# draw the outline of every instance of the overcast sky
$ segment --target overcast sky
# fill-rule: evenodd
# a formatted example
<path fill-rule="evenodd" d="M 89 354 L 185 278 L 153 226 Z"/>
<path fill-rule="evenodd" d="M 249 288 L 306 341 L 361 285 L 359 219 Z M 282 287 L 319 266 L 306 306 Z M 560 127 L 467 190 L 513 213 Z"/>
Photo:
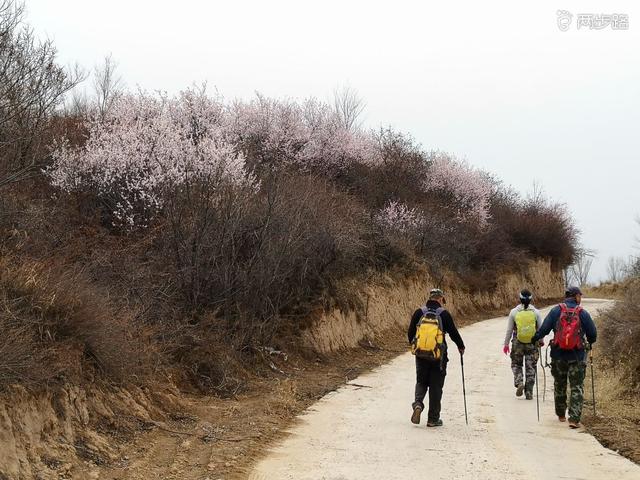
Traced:
<path fill-rule="evenodd" d="M 178 2 L 151 1 L 27 0 L 28 20 L 38 32 L 55 40 L 62 61 L 92 67 L 110 52 L 119 63 L 119 71 L 128 86 L 174 92 L 204 80 L 227 98 L 250 97 L 257 91 L 273 96 L 329 98 L 335 86 L 349 84 L 367 101 L 366 126 L 390 125 L 409 133 L 427 149 L 441 149 L 493 173 L 522 192 L 528 192 L 537 180 L 551 197 L 568 204 L 580 229 L 584 246 L 597 250 L 591 281 L 606 277 L 605 263 L 609 256 L 634 254 L 634 238 L 640 235 L 640 228 L 633 220 L 640 212 L 640 8 L 638 1 L 548 1 L 526 2 L 360 1 L 182 0 Z M 623 13 L 629 16 L 629 30 L 575 28 L 578 13 L 602 14 Z M 574 14 L 568 31 L 562 32 L 556 23 L 559 8 Z"/>

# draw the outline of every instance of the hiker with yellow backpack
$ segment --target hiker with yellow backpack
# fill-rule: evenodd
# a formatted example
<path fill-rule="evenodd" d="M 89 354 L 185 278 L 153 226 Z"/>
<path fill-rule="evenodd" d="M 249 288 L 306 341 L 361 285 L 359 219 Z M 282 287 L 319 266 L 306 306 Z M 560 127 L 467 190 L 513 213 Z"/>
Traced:
<path fill-rule="evenodd" d="M 444 425 L 440 417 L 442 394 L 446 373 L 448 359 L 447 352 L 446 334 L 449 334 L 457 346 L 461 356 L 464 354 L 465 346 L 451 315 L 444 307 L 446 301 L 443 291 L 439 289 L 432 289 L 429 293 L 429 298 L 425 305 L 414 312 L 408 330 L 408 339 L 411 344 L 411 352 L 415 355 L 416 371 L 415 399 L 412 405 L 413 413 L 410 421 L 415 424 L 419 424 L 424 405 L 423 401 L 428 391 L 429 397 L 429 403 L 427 427 L 436 427 Z"/>
<path fill-rule="evenodd" d="M 536 343 L 532 340 L 536 332 L 542 324 L 541 314 L 531 303 L 534 295 L 528 290 L 524 289 L 519 293 L 520 304 L 510 311 L 503 349 L 504 355 L 511 354 L 511 367 L 514 378 L 514 385 L 516 389 L 516 396 L 520 397 L 524 393 L 527 400 L 533 400 L 533 389 L 536 379 L 536 367 L 539 356 L 538 345 L 542 346 L 543 342 Z M 523 377 L 523 361 L 525 373 Z M 508 347 L 511 342 L 511 351 Z"/>

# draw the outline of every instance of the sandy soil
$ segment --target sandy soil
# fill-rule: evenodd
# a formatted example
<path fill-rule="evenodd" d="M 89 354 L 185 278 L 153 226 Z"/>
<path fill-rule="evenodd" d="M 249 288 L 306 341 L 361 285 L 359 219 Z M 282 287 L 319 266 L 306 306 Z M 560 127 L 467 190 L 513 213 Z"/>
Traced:
<path fill-rule="evenodd" d="M 546 402 L 542 400 L 542 380 L 540 384 L 540 423 L 536 415 L 536 402 L 515 397 L 508 357 L 502 354 L 501 345 L 507 320 L 503 317 L 465 327 L 461 332 L 466 343 L 465 368 L 469 426 L 465 425 L 460 366 L 457 355 L 450 361 L 443 400 L 444 427 L 433 429 L 411 424 L 409 420 L 414 382 L 413 357 L 408 354 L 400 356 L 390 363 L 354 380 L 341 389 L 326 396 L 307 411 L 290 431 L 290 435 L 257 464 L 249 478 L 253 480 L 307 479 L 332 480 L 431 478 L 454 479 L 636 479 L 640 478 L 640 467 L 602 446 L 588 433 L 568 429 L 567 423 L 559 423 L 554 414 L 551 376 L 547 373 Z M 583 305 L 593 313 L 606 305 L 607 301 L 589 300 Z"/>

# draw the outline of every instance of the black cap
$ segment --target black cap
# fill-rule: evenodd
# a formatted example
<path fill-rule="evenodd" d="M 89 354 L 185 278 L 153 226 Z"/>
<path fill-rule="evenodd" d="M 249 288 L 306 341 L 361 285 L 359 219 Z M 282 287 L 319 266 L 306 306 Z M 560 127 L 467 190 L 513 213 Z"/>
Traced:
<path fill-rule="evenodd" d="M 577 295 L 582 295 L 582 293 L 579 287 L 574 287 L 569 287 L 565 292 L 565 297 L 574 297 Z"/>

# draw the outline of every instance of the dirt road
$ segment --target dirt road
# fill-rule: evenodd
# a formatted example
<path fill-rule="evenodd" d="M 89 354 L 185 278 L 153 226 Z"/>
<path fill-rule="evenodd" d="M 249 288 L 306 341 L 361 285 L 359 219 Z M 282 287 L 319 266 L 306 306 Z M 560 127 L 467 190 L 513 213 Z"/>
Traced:
<path fill-rule="evenodd" d="M 547 372 L 546 401 L 542 401 L 542 376 L 540 368 L 540 423 L 536 416 L 536 402 L 515 397 L 508 358 L 501 351 L 506 323 L 506 318 L 496 318 L 465 327 L 461 332 L 466 344 L 465 367 L 469 426 L 465 426 L 460 367 L 457 354 L 450 361 L 444 393 L 442 417 L 445 424 L 442 428 L 427 429 L 424 424 L 417 426 L 409 422 L 414 384 L 413 356 L 407 354 L 376 370 L 360 377 L 338 391 L 326 396 L 303 415 L 288 437 L 258 464 L 249 478 L 253 480 L 356 480 L 425 478 L 436 479 L 516 479 L 520 480 L 563 479 L 640 479 L 640 467 L 602 446 L 588 433 L 570 430 L 565 423 L 559 423 L 554 414 L 551 375 Z M 586 300 L 583 305 L 593 313 L 608 303 L 598 300 Z"/>

